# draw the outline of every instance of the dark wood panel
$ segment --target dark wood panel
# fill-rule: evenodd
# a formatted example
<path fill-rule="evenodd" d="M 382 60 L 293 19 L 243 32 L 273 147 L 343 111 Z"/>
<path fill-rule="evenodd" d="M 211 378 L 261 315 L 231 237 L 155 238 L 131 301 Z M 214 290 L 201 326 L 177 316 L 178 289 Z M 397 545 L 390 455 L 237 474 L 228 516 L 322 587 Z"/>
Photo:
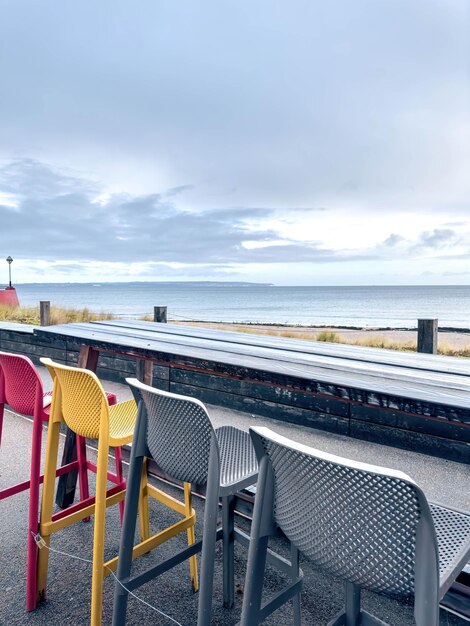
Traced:
<path fill-rule="evenodd" d="M 470 464 L 470 445 L 469 443 L 422 433 L 418 433 L 407 430 L 385 426 L 357 420 L 351 420 L 350 435 L 356 438 L 389 446 L 393 446 L 404 449 L 467 464 Z"/>
<path fill-rule="evenodd" d="M 347 401 L 325 397 L 308 390 L 294 387 L 293 381 L 284 380 L 282 385 L 277 381 L 260 381 L 253 378 L 231 378 L 227 376 L 218 376 L 175 368 L 171 368 L 171 384 L 180 384 L 205 388 L 218 392 L 225 392 L 273 402 L 278 404 L 295 406 L 347 418 L 349 414 L 349 405 Z"/>
<path fill-rule="evenodd" d="M 447 418 L 440 418 L 435 415 L 429 414 L 421 415 L 419 414 L 366 406 L 361 406 L 351 405 L 351 420 L 358 420 L 416 432 L 426 433 L 446 438 L 454 439 L 460 441 L 470 442 L 470 421 L 462 422 L 458 420 L 451 420 Z"/>
<path fill-rule="evenodd" d="M 170 391 L 176 393 L 195 397 L 208 404 L 223 406 L 249 413 L 253 413 L 254 423 L 257 415 L 328 431 L 344 435 L 349 435 L 349 419 L 316 411 L 311 411 L 294 406 L 288 406 L 251 397 L 177 383 L 170 382 Z"/>
<path fill-rule="evenodd" d="M 36 345 L 33 343 L 22 343 L 18 341 L 3 341 L 0 345 L 0 349 L 9 352 L 25 355 L 32 359 L 36 363 L 38 363 L 40 357 L 49 357 L 64 363 L 66 359 L 66 350 L 46 345 Z"/>

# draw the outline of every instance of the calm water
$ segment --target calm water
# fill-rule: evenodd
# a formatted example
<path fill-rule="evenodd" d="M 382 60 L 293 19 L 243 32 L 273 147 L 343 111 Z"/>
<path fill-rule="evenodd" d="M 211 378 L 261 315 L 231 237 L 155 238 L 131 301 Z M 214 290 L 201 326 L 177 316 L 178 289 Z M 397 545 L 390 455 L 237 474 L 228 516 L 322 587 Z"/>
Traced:
<path fill-rule="evenodd" d="M 39 300 L 50 300 L 52 304 L 68 307 L 87 307 L 93 310 L 111 312 L 123 317 L 137 317 L 143 314 L 153 314 L 153 305 L 167 305 L 169 319 L 274 323 L 287 324 L 375 327 L 402 327 L 415 326 L 418 318 L 439 318 L 439 325 L 470 329 L 470 286 L 314 287 L 289 287 L 262 285 L 246 285 L 181 283 L 177 284 L 153 283 L 104 283 L 99 285 L 87 284 L 32 284 L 16 285 L 21 305 L 36 305 Z"/>

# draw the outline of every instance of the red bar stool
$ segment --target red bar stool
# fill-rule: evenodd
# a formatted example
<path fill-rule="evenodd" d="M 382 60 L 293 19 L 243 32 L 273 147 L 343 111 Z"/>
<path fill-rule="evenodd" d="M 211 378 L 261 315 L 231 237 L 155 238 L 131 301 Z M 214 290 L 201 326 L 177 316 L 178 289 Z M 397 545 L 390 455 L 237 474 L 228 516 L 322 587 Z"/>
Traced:
<path fill-rule="evenodd" d="M 37 548 L 34 537 L 38 532 L 39 504 L 39 487 L 44 478 L 40 473 L 43 423 L 48 422 L 51 404 L 52 392 L 44 392 L 42 381 L 35 367 L 30 359 L 21 355 L 0 352 L 0 446 L 5 403 L 13 411 L 33 418 L 30 473 L 30 479 L 0 490 L 0 501 L 26 490 L 30 489 L 28 523 L 26 595 L 26 610 L 31 611 L 37 607 Z M 56 469 L 56 477 L 75 470 L 79 472 L 80 499 L 84 500 L 89 496 L 87 470 L 96 471 L 96 465 L 86 459 L 86 439 L 80 436 L 77 440 L 77 460 Z M 108 478 L 119 485 L 125 484 L 122 473 L 122 464 L 121 449 L 115 448 L 116 474 L 109 473 Z M 116 402 L 116 395 L 107 393 L 108 403 L 113 406 Z"/>

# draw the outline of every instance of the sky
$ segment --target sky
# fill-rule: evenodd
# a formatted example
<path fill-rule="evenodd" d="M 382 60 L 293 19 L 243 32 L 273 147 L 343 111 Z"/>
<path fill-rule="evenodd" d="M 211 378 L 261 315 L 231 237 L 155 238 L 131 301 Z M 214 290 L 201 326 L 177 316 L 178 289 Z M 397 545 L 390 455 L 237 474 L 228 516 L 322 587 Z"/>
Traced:
<path fill-rule="evenodd" d="M 203 2 L 166 0 L 112 1 L 0 0 L 0 279 L 0 285 L 8 280 L 8 267 L 1 260 L 11 254 L 13 283 L 151 280 L 204 280 L 269 282 L 282 285 L 470 284 L 470 3 L 466 0 L 292 0 L 208 0 Z"/>

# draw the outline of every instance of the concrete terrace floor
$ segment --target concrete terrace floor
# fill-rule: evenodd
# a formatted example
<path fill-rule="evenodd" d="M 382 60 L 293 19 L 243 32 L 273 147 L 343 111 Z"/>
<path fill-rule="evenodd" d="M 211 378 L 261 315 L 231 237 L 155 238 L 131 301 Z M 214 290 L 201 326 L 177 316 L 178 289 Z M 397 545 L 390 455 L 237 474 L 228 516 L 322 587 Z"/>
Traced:
<path fill-rule="evenodd" d="M 33 613 L 26 613 L 24 606 L 27 517 L 28 496 L 26 492 L 0 502 L 0 624 L 6 626 L 26 625 L 85 626 L 89 623 L 91 565 L 53 552 L 50 556 L 47 600 Z M 365 442 L 217 407 L 210 406 L 209 410 L 215 426 L 230 424 L 246 429 L 252 424 L 265 425 L 295 440 L 335 454 L 404 471 L 421 485 L 429 499 L 456 508 L 470 510 L 469 466 L 398 449 Z M 190 626 L 196 623 L 197 595 L 191 592 L 188 567 L 186 563 L 136 591 L 143 599 L 169 615 L 182 625 Z M 6 411 L 0 456 L 0 488 L 28 478 L 31 429 L 31 421 Z M 342 608 L 343 592 L 342 583 L 317 571 L 304 561 L 303 624 L 319 626 L 326 624 Z M 240 618 L 243 582 L 246 565 L 246 550 L 236 546 L 236 582 L 239 586 L 234 609 L 230 611 L 222 608 L 222 567 L 220 546 L 217 551 L 213 609 L 213 625 L 234 626 Z M 54 535 L 50 545 L 69 554 L 91 559 L 93 526 L 93 522 L 76 524 Z M 412 607 L 371 593 L 364 593 L 363 604 L 366 609 L 392 626 L 414 625 Z M 166 626 L 175 623 L 130 597 L 127 623 L 132 626 L 144 623 Z M 119 542 L 119 518 L 116 506 L 107 513 L 106 558 L 110 558 L 117 553 Z M 151 529 L 162 528 L 175 520 L 175 514 L 151 500 Z M 170 554 L 173 546 L 185 542 L 183 535 L 138 560 L 134 566 L 138 569 L 158 559 L 159 554 Z M 109 577 L 104 581 L 103 624 L 111 624 L 114 579 Z M 292 624 L 291 605 L 286 605 L 272 615 L 266 624 L 285 626 Z M 283 577 L 269 568 L 264 583 L 268 594 L 278 589 Z M 128 386 L 106 382 L 105 389 L 116 392 L 120 401 L 131 397 Z M 466 622 L 442 610 L 440 624 L 444 626 L 461 626 Z M 204 503 L 196 497 L 194 503 L 198 519 L 196 535 L 201 536 Z M 274 547 L 287 555 L 285 543 L 279 541 Z M 46 390 L 50 385 L 46 372 L 41 368 Z M 179 491 L 164 487 L 178 497 Z"/>

